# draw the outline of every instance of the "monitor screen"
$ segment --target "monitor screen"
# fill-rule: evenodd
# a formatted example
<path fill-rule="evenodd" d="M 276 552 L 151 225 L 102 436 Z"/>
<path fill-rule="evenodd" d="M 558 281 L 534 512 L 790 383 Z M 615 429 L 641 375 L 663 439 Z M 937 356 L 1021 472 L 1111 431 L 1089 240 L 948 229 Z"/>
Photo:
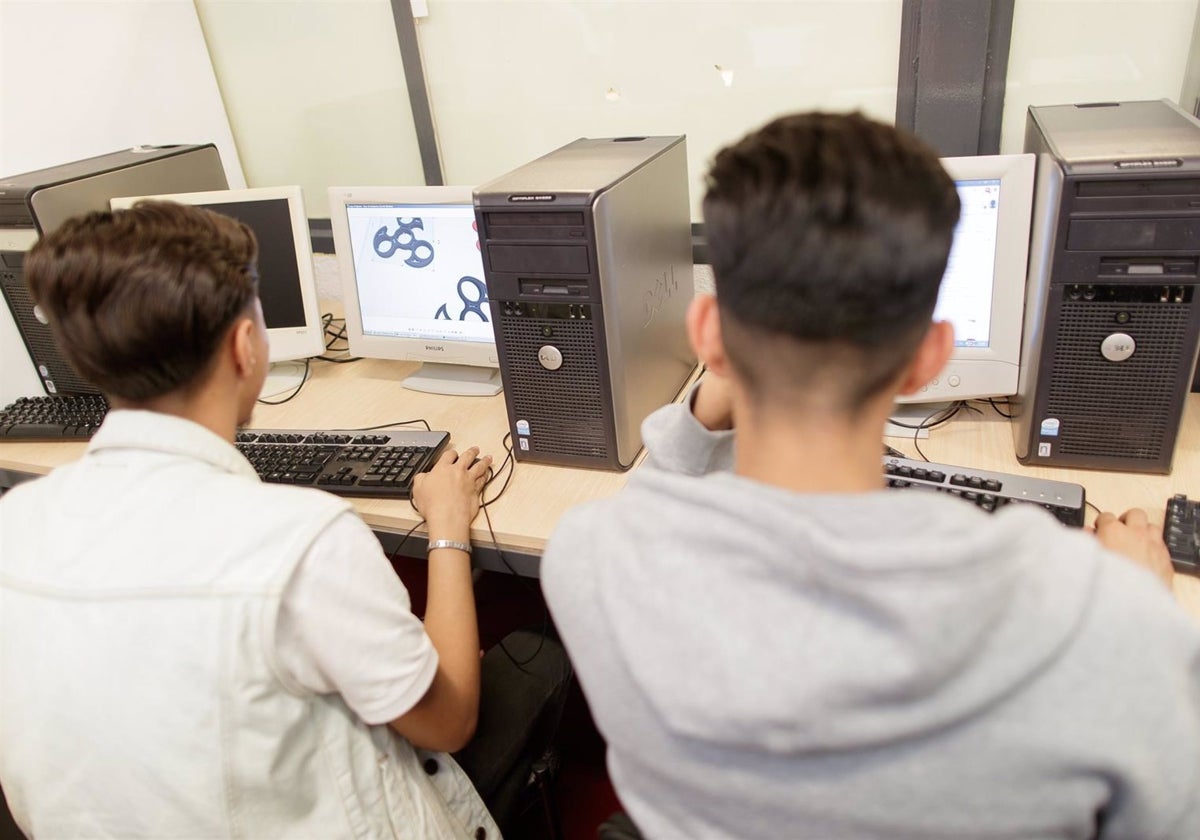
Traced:
<path fill-rule="evenodd" d="M 402 187 L 334 188 L 330 190 L 332 222 L 343 286 L 350 348 L 352 355 L 422 362 L 421 368 L 402 382 L 408 388 L 439 393 L 492 394 L 499 392 L 500 382 L 490 310 L 470 187 Z"/>
<path fill-rule="evenodd" d="M 942 164 L 955 180 L 962 208 L 933 318 L 948 321 L 954 326 L 955 344 L 951 359 L 938 376 L 919 392 L 899 399 L 903 403 L 932 403 L 1010 395 L 1016 392 L 1019 370 L 1030 223 L 1032 213 L 1035 155 L 1027 154 L 942 158 Z M 907 416 L 905 423 L 923 412 L 923 405 Z"/>
<path fill-rule="evenodd" d="M 947 267 L 944 273 L 934 314 L 935 320 L 948 320 L 954 325 L 955 347 L 989 347 L 991 327 L 991 303 L 995 272 L 996 237 L 999 215 L 1000 179 L 961 180 L 956 182 L 961 208 Z"/>
<path fill-rule="evenodd" d="M 238 219 L 253 230 L 258 244 L 259 295 L 270 342 L 270 361 L 274 363 L 320 355 L 324 350 L 324 332 L 319 313 L 307 219 L 299 186 L 290 186 L 132 197 L 111 199 L 113 209 L 128 207 L 142 199 L 168 200 L 201 207 Z M 275 392 L 264 387 L 264 395 Z"/>

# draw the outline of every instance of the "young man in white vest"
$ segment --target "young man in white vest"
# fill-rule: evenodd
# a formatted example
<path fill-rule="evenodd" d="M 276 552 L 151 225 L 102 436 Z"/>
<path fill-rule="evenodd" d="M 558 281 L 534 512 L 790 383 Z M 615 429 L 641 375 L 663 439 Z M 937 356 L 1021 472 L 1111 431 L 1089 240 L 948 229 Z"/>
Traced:
<path fill-rule="evenodd" d="M 884 489 L 880 453 L 884 424 L 897 394 L 914 394 L 943 367 L 953 343 L 951 327 L 931 320 L 959 211 L 956 189 L 933 152 L 916 138 L 858 115 L 808 114 L 779 118 L 715 156 L 703 210 L 717 296 L 698 296 L 689 316 L 690 340 L 709 372 L 687 402 L 660 409 L 642 427 L 649 458 L 617 496 L 572 510 L 560 523 L 543 558 L 541 583 L 607 748 L 613 784 L 632 820 L 650 838 L 1125 838 L 1200 838 L 1200 626 L 1178 606 L 1164 582 L 1173 576 L 1162 538 L 1140 511 L 1098 517 L 1095 533 L 1069 529 L 1036 506 L 1012 505 L 992 515 L 948 495 Z"/>
<path fill-rule="evenodd" d="M 414 502 L 426 520 L 431 544 L 425 624 L 411 613 L 409 596 L 374 537 L 346 501 L 317 490 L 264 484 L 232 444 L 237 427 L 248 422 L 268 366 L 268 343 L 257 293 L 256 242 L 245 225 L 199 208 L 147 202 L 128 210 L 73 219 L 35 244 L 24 265 L 28 283 L 67 359 L 108 397 L 112 409 L 80 460 L 0 497 L 0 781 L 19 826 L 32 837 L 202 837 L 247 836 L 479 838 L 500 836 L 496 819 L 509 817 L 533 762 L 554 732 L 570 672 L 558 644 L 519 632 L 509 637 L 508 650 L 533 660 L 518 668 L 498 649 L 481 658 L 467 545 L 490 457 L 451 450 L 414 484 Z"/>

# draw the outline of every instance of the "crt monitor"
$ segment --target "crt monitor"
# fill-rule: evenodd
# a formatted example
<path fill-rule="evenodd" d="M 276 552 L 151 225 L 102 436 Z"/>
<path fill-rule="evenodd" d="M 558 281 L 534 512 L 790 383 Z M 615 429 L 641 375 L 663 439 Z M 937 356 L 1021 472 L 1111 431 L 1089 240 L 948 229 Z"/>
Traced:
<path fill-rule="evenodd" d="M 329 190 L 332 227 L 342 283 L 349 348 L 354 356 L 422 362 L 420 368 L 401 383 L 407 388 L 434 393 L 487 396 L 500 393 L 501 381 L 474 211 L 471 187 L 334 187 Z"/>
<path fill-rule="evenodd" d="M 269 339 L 272 367 L 261 396 L 271 396 L 297 387 L 304 379 L 304 365 L 283 363 L 317 356 L 324 352 L 324 328 L 319 310 L 307 218 L 299 185 L 115 198 L 110 202 L 113 209 L 125 208 L 142 199 L 166 200 L 203 207 L 232 217 L 244 223 L 254 231 L 258 244 L 259 295 Z"/>
<path fill-rule="evenodd" d="M 942 158 L 942 164 L 955 181 L 962 209 L 933 318 L 948 321 L 954 326 L 955 346 L 948 364 L 929 385 L 916 394 L 900 398 L 900 402 L 920 404 L 898 408 L 892 417 L 911 423 L 927 416 L 937 408 L 928 404 L 1013 395 L 1017 389 L 1036 156 L 1029 154 Z M 898 432 L 911 436 L 912 430 Z"/>

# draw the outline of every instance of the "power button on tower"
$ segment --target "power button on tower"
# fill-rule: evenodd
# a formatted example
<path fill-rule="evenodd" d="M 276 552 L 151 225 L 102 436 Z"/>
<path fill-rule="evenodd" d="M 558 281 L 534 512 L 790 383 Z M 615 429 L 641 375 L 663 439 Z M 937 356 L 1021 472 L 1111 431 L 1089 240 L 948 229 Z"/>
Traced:
<path fill-rule="evenodd" d="M 1126 360 L 1132 356 L 1136 346 L 1133 338 L 1126 333 L 1117 332 L 1109 335 L 1102 342 L 1100 350 L 1104 358 L 1112 362 L 1120 362 Z"/>
<path fill-rule="evenodd" d="M 558 369 L 562 366 L 563 358 L 560 350 L 552 345 L 543 345 L 538 352 L 538 362 L 547 370 L 553 371 Z"/>

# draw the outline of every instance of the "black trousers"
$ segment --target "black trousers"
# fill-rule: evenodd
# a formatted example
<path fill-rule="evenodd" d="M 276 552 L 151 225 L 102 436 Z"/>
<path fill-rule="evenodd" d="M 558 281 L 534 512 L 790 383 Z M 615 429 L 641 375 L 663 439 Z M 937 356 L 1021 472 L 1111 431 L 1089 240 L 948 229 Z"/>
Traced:
<path fill-rule="evenodd" d="M 532 765 L 552 743 L 556 734 L 572 677 L 572 671 L 564 649 L 557 640 L 529 630 L 519 630 L 511 633 L 484 655 L 481 665 L 481 701 L 476 733 L 471 742 L 454 756 L 473 783 L 503 832 L 516 815 L 521 795 L 528 783 Z"/>

